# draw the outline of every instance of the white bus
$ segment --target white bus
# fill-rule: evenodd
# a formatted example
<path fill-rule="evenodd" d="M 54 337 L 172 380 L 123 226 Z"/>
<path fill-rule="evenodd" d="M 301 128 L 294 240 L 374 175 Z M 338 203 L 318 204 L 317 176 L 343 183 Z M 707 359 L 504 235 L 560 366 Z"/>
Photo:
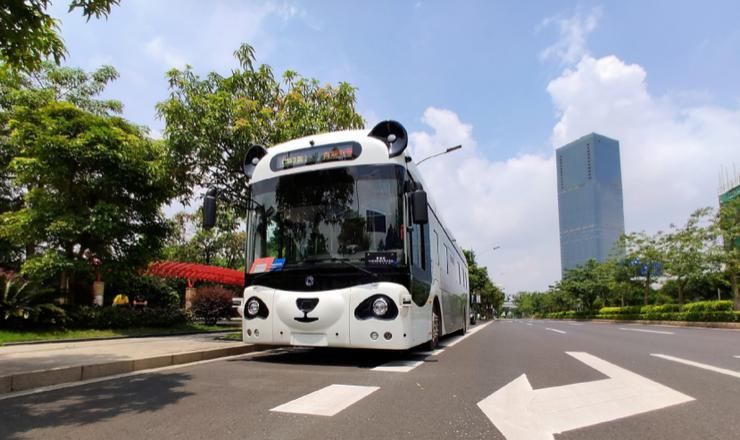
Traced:
<path fill-rule="evenodd" d="M 383 121 L 371 130 L 354 130 L 308 136 L 271 147 L 252 146 L 246 155 L 244 170 L 250 193 L 250 207 L 247 217 L 245 288 L 239 312 L 243 318 L 243 341 L 254 344 L 346 347 L 403 350 L 423 344 L 435 348 L 441 335 L 467 331 L 469 302 L 468 271 L 465 257 L 449 230 L 443 224 L 433 202 L 427 198 L 421 177 L 406 150 L 408 136 L 402 125 L 394 121 Z M 208 228 L 215 223 L 216 190 L 210 190 L 205 199 L 204 223 Z"/>

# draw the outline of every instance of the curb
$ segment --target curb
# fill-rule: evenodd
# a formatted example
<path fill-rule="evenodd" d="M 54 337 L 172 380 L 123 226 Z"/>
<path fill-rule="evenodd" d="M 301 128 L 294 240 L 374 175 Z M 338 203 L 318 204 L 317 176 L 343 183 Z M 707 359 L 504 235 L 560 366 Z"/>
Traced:
<path fill-rule="evenodd" d="M 215 334 L 239 332 L 242 328 L 235 326 L 231 329 L 199 331 L 192 331 L 176 333 L 159 333 L 140 335 L 127 336 L 125 335 L 119 336 L 99 337 L 64 339 L 37 340 L 29 341 L 7 342 L 0 345 L 2 347 L 45 344 L 64 343 L 100 341 L 124 339 L 134 339 L 160 337 L 172 337 L 193 335 L 206 334 Z"/>
<path fill-rule="evenodd" d="M 106 362 L 97 364 L 64 367 L 13 374 L 0 377 L 0 395 L 7 393 L 22 391 L 37 388 L 82 381 L 129 373 L 137 371 L 189 363 L 248 353 L 273 348 L 272 346 L 240 345 L 238 346 L 188 352 L 184 352 L 138 359 Z"/>

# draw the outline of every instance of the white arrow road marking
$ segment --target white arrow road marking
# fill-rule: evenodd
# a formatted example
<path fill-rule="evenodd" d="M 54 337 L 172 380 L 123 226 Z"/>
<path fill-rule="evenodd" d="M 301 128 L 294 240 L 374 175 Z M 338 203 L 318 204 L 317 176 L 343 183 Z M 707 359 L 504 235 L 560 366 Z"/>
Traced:
<path fill-rule="evenodd" d="M 339 385 L 335 384 L 321 389 L 289 402 L 272 409 L 269 411 L 303 414 L 326 416 L 333 416 L 343 410 L 379 389 L 379 387 L 370 386 Z"/>
<path fill-rule="evenodd" d="M 584 352 L 566 352 L 566 353 L 609 377 L 608 379 L 533 390 L 525 373 L 477 404 L 507 440 L 553 440 L 555 434 L 606 422 L 694 400 L 688 396 Z"/>
<path fill-rule="evenodd" d="M 567 332 L 552 328 L 546 328 L 546 330 L 559 333 L 562 334 L 567 334 L 565 333 Z"/>
<path fill-rule="evenodd" d="M 620 330 L 629 331 L 660 334 L 672 335 L 675 333 L 673 332 L 666 331 L 650 330 L 644 329 L 628 328 L 619 328 Z"/>
<path fill-rule="evenodd" d="M 707 370 L 727 375 L 738 378 L 740 378 L 740 372 L 739 372 L 710 365 L 696 362 L 680 358 L 667 355 L 659 354 L 650 354 L 652 356 L 664 359 Z"/>

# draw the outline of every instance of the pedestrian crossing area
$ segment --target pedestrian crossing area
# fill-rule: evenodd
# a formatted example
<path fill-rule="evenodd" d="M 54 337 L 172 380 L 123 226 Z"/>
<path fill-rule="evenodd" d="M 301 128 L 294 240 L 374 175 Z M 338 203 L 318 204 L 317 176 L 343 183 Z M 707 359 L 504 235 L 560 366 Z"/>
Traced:
<path fill-rule="evenodd" d="M 332 384 L 272 408 L 270 412 L 311 415 L 318 416 L 334 416 L 352 405 L 357 403 L 380 389 L 378 386 L 363 386 L 347 384 Z M 409 353 L 408 358 L 390 361 L 370 369 L 370 371 L 382 373 L 408 373 L 425 363 L 428 358 L 439 356 L 447 349 L 457 344 L 486 327 L 488 323 L 476 327 L 464 335 L 447 339 L 435 350 Z"/>

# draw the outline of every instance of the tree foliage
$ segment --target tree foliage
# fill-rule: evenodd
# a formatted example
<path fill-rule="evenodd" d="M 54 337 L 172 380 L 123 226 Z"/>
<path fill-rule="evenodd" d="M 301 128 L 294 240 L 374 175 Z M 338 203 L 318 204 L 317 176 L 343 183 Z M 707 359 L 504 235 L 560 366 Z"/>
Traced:
<path fill-rule="evenodd" d="M 164 135 L 169 145 L 169 152 L 178 191 L 183 200 L 188 200 L 196 187 L 214 187 L 242 213 L 247 209 L 246 187 L 242 169 L 244 156 L 251 145 L 258 144 L 268 146 L 299 137 L 323 132 L 362 127 L 363 121 L 355 109 L 355 89 L 347 83 L 321 86 L 317 80 L 305 78 L 293 71 L 287 71 L 277 80 L 269 65 L 254 66 L 254 52 L 251 46 L 244 44 L 234 53 L 242 68 L 234 69 L 228 77 L 212 72 L 202 78 L 194 73 L 190 67 L 183 70 L 174 69 L 168 72 L 170 97 L 157 105 L 157 111 L 166 124 Z"/>
<path fill-rule="evenodd" d="M 8 65 L 15 69 L 28 72 L 34 71 L 40 68 L 45 59 L 50 58 L 58 65 L 65 56 L 66 49 L 59 33 L 58 21 L 47 13 L 52 0 L 5 0 L 0 8 L 0 59 L 6 61 Z M 98 18 L 107 17 L 111 10 L 112 6 L 119 4 L 121 0 L 72 0 L 69 6 L 68 13 L 78 8 L 88 20 L 93 17 Z"/>
<path fill-rule="evenodd" d="M 174 216 L 174 232 L 168 241 L 163 253 L 165 258 L 173 261 L 199 263 L 236 269 L 243 268 L 244 260 L 244 244 L 246 240 L 246 235 L 238 220 L 238 216 L 232 208 L 220 205 L 216 226 L 208 230 L 202 228 L 202 209 L 194 213 L 180 212 Z"/>
<path fill-rule="evenodd" d="M 468 278 L 469 282 L 470 295 L 481 295 L 481 303 L 487 306 L 491 306 L 496 310 L 501 310 L 505 297 L 503 291 L 491 281 L 486 267 L 478 266 L 475 256 L 474 250 L 463 250 L 467 261 L 469 274 Z"/>
<path fill-rule="evenodd" d="M 716 228 L 711 223 L 712 208 L 703 208 L 695 211 L 691 214 L 685 225 L 680 227 L 671 224 L 671 231 L 665 238 L 666 272 L 672 276 L 677 286 L 679 304 L 684 304 L 684 293 L 687 283 L 703 279 L 708 273 L 719 272 L 719 246 Z"/>
<path fill-rule="evenodd" d="M 585 264 L 567 272 L 561 281 L 556 283 L 545 292 L 520 292 L 516 299 L 519 313 L 526 316 L 556 312 L 567 312 L 591 314 L 602 307 L 627 306 L 674 303 L 683 304 L 689 294 L 692 300 L 717 299 L 717 291 L 727 291 L 737 277 L 738 265 L 738 246 L 734 245 L 740 238 L 740 228 L 736 225 L 740 217 L 738 203 L 733 201 L 724 205 L 720 214 L 713 216 L 711 208 L 704 208 L 694 211 L 683 226 L 671 225 L 669 233 L 658 232 L 652 235 L 642 232 L 621 236 L 618 246 L 625 257 L 614 257 L 604 262 L 590 260 Z M 721 247 L 719 240 L 721 234 L 726 245 Z M 736 289 L 733 294 L 738 304 Z M 659 290 L 653 290 L 653 286 L 659 286 Z"/>
<path fill-rule="evenodd" d="M 734 306 L 735 310 L 740 310 L 740 293 L 738 287 L 738 278 L 740 278 L 740 196 L 735 198 L 723 204 L 720 209 L 715 222 L 718 232 L 722 236 L 723 246 L 722 251 L 720 254 L 720 261 L 725 267 L 732 289 L 734 297 Z"/>
<path fill-rule="evenodd" d="M 659 272 L 663 266 L 666 258 L 663 250 L 665 239 L 663 233 L 659 231 L 655 235 L 650 235 L 644 232 L 640 232 L 627 234 L 620 238 L 619 246 L 624 249 L 627 262 L 632 265 L 626 267 L 632 267 L 634 272 L 632 276 L 636 277 L 641 277 L 643 289 L 643 299 L 644 305 L 648 305 L 651 287 L 655 277 Z"/>
<path fill-rule="evenodd" d="M 58 68 L 48 65 L 35 76 L 12 74 L 1 68 L 0 85 L 8 92 L 3 99 L 0 117 L 4 123 L 0 128 L 4 135 L 0 141 L 9 153 L 2 169 L 4 185 L 10 185 L 10 193 L 20 196 L 20 203 L 0 214 L 0 238 L 25 250 L 23 272 L 38 278 L 47 279 L 61 274 L 60 287 L 66 291 L 75 274 L 90 272 L 85 256 L 95 255 L 108 265 L 135 269 L 158 251 L 169 230 L 169 225 L 161 215 L 160 206 L 173 196 L 170 174 L 166 168 L 165 144 L 148 139 L 143 129 L 111 114 L 120 110 L 120 105 L 113 101 L 100 101 L 96 96 L 117 73 L 111 68 L 103 68 L 90 74 L 74 69 Z"/>

